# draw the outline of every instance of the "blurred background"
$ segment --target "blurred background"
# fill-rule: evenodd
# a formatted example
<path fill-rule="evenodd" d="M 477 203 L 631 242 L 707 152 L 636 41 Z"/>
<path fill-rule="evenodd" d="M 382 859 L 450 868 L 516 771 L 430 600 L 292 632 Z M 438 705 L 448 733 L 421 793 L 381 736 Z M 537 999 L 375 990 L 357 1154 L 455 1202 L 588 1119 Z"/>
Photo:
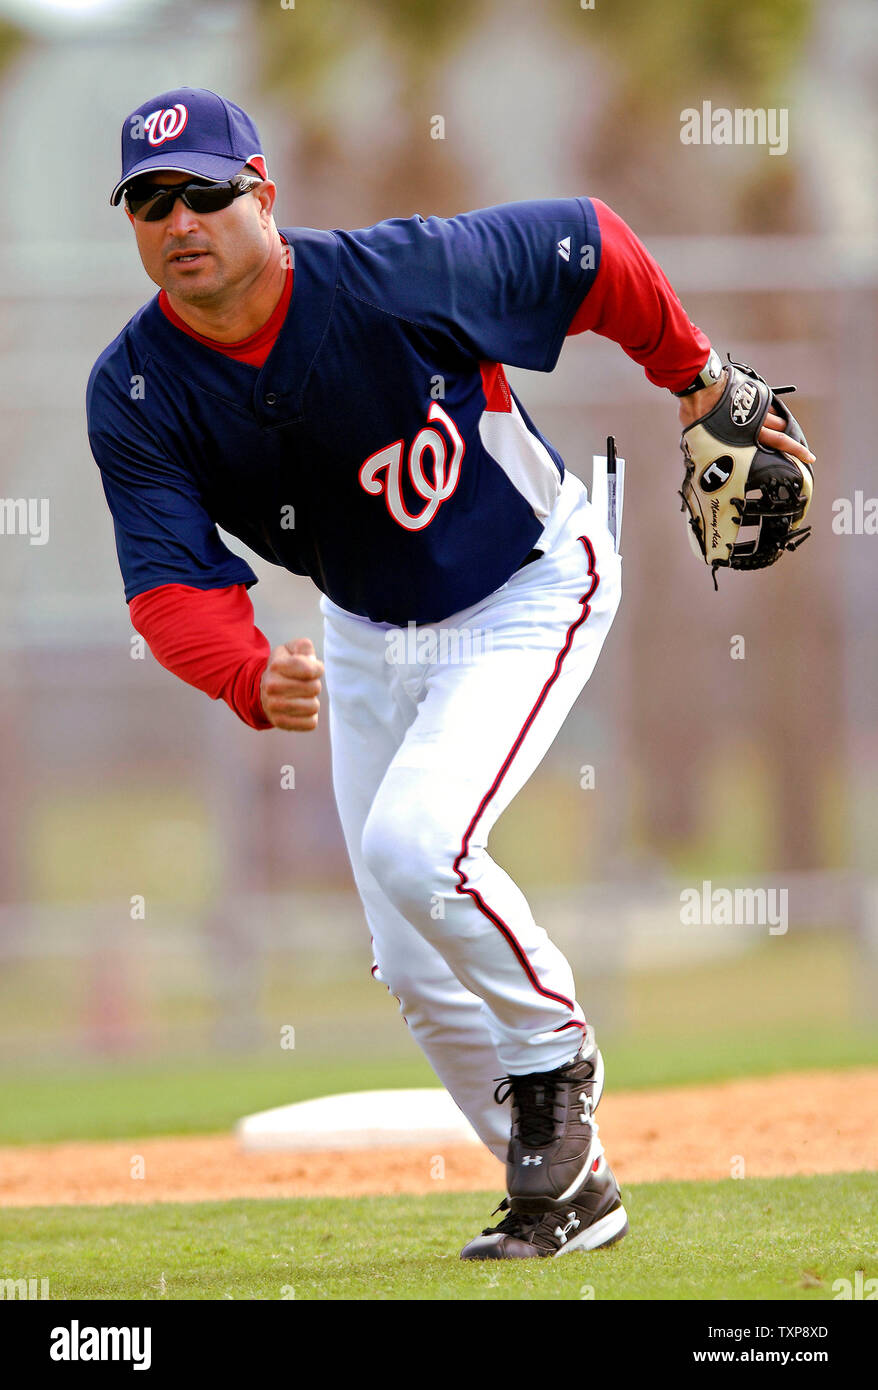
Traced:
<path fill-rule="evenodd" d="M 284 226 L 360 227 L 389 216 L 447 214 L 509 200 L 592 194 L 632 223 L 718 349 L 799 390 L 794 407 L 819 461 L 811 541 L 772 572 L 721 576 L 718 594 L 691 555 L 676 495 L 682 473 L 675 407 L 615 345 L 590 335 L 569 340 L 554 374 L 510 373 L 538 424 L 585 482 L 609 432 L 629 464 L 623 530 L 626 596 L 597 671 L 540 770 L 496 828 L 491 849 L 528 893 L 538 919 L 571 955 L 585 1012 L 599 1025 L 615 1084 L 634 1085 L 873 1060 L 878 1056 L 878 780 L 876 535 L 839 532 L 838 499 L 867 516 L 875 481 L 878 276 L 876 158 L 878 8 L 869 0 L 752 0 L 706 8 L 692 0 L 594 0 L 593 8 L 563 0 L 0 0 L 0 118 L 8 168 L 0 215 L 2 498 L 47 500 L 51 527 L 45 545 L 12 530 L 0 536 L 2 799 L 0 806 L 0 1138 L 57 1137 L 88 1132 L 141 1133 L 225 1125 L 238 1113 L 328 1090 L 430 1080 L 386 990 L 371 981 L 369 939 L 351 880 L 330 787 L 327 720 L 313 737 L 256 733 L 139 652 L 123 598 L 110 520 L 85 435 L 84 387 L 93 360 L 151 293 L 123 213 L 109 207 L 124 116 L 150 95 L 177 85 L 210 86 L 246 107 L 260 126 Z M 787 890 L 789 927 L 681 923 L 680 891 L 703 885 Z M 308 583 L 247 556 L 262 581 L 252 592 L 259 624 L 273 643 L 309 635 L 321 649 L 318 594 Z M 789 111 L 789 148 L 681 143 L 681 112 L 717 106 Z"/>

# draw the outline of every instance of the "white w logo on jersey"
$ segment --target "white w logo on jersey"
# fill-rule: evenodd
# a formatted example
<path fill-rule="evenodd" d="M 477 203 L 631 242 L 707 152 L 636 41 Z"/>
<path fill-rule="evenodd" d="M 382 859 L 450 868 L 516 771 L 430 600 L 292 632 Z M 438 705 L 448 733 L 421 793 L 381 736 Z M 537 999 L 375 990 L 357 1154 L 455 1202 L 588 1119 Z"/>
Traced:
<path fill-rule="evenodd" d="M 410 531 L 423 529 L 430 524 L 442 503 L 454 493 L 458 483 L 466 444 L 453 421 L 439 404 L 434 402 L 429 408 L 428 420 L 443 424 L 453 444 L 452 458 L 448 460 L 448 450 L 444 437 L 437 429 L 426 427 L 419 431 L 408 450 L 407 459 L 408 475 L 413 488 L 426 504 L 420 512 L 410 513 L 406 508 L 401 486 L 404 443 L 399 440 L 369 456 L 361 466 L 358 477 L 361 485 L 368 494 L 379 495 L 383 492 L 389 513 L 399 525 Z M 427 452 L 432 458 L 432 479 L 428 478 L 424 465 L 424 456 Z M 378 475 L 385 470 L 387 476 L 382 480 Z"/>

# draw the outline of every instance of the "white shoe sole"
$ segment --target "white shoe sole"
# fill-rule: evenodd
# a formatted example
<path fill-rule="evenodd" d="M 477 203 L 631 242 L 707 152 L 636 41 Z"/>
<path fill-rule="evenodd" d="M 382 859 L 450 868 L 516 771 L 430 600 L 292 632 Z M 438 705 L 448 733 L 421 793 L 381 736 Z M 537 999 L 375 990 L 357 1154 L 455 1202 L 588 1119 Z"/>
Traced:
<path fill-rule="evenodd" d="M 568 1240 L 551 1258 L 558 1258 L 576 1250 L 585 1251 L 592 1250 L 612 1243 L 622 1238 L 628 1232 L 628 1219 L 624 1206 L 620 1206 L 590 1226 L 580 1235 Z"/>

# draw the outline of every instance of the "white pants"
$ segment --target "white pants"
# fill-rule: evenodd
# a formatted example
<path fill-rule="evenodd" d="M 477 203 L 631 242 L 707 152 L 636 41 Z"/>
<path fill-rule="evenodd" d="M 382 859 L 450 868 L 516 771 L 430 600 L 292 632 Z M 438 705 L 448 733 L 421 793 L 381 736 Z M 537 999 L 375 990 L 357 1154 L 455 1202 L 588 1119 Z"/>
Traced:
<path fill-rule="evenodd" d="M 508 1108 L 495 1105 L 492 1094 L 499 1075 L 551 1070 L 571 1060 L 580 1047 L 585 1021 L 568 962 L 537 924 L 521 891 L 486 851 L 491 828 L 543 758 L 596 663 L 621 597 L 621 562 L 604 518 L 591 506 L 582 483 L 569 472 L 539 544 L 547 551 L 483 601 L 435 625 L 400 629 L 352 615 L 323 596 L 325 677 L 329 703 L 334 789 L 352 868 L 373 940 L 374 974 L 398 999 L 405 1019 L 432 1067 L 485 1144 L 504 1159 L 510 1130 Z"/>

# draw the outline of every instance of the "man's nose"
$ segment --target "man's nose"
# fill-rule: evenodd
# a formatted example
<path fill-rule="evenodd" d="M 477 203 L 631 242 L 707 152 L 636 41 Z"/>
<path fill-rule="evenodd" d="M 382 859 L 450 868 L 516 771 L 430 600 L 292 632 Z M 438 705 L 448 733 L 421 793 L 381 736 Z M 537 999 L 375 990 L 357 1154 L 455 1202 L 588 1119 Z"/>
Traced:
<path fill-rule="evenodd" d="M 197 227 L 198 223 L 197 215 L 184 203 L 182 198 L 178 196 L 175 200 L 171 211 L 167 219 L 167 229 L 176 237 L 183 237 Z"/>

